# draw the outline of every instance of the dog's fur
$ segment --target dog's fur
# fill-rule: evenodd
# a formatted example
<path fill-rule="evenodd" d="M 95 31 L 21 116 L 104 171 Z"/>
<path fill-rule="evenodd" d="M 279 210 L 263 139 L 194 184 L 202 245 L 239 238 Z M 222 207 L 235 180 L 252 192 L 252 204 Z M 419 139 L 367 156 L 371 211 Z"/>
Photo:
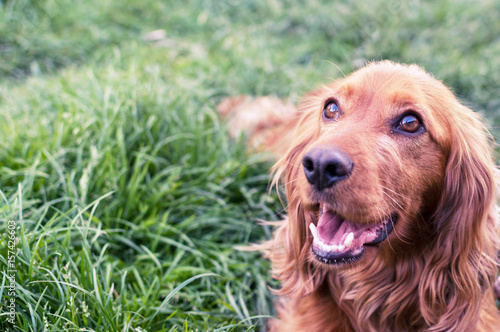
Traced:
<path fill-rule="evenodd" d="M 498 270 L 499 224 L 496 206 L 496 168 L 492 156 L 492 141 L 478 115 L 460 103 L 448 88 L 416 65 L 407 66 L 384 61 L 370 64 L 344 78 L 309 93 L 297 111 L 287 104 L 280 106 L 290 112 L 279 111 L 279 121 L 260 121 L 261 149 L 283 154 L 274 167 L 274 184 L 283 181 L 285 187 L 288 215 L 275 232 L 267 253 L 272 262 L 274 276 L 281 281 L 280 298 L 277 304 L 278 319 L 269 323 L 271 331 L 500 331 L 500 317 L 494 302 L 493 286 Z M 318 224 L 320 204 L 327 204 L 342 218 L 364 225 L 374 224 L 396 212 L 399 217 L 394 229 L 383 242 L 375 246 L 366 246 L 363 256 L 354 263 L 326 264 L 319 261 L 311 252 L 312 239 L 309 223 Z M 307 180 L 302 162 L 304 155 L 318 146 L 324 149 L 340 149 L 353 160 L 354 168 L 348 177 L 323 190 L 318 190 Z M 421 119 L 424 129 L 414 134 L 403 133 L 397 126 L 402 114 L 410 111 Z M 340 117 L 333 121 L 323 116 L 324 105 L 333 100 L 340 108 Z M 248 111 L 259 113 L 261 108 L 246 99 L 247 107 L 239 105 L 239 111 L 233 113 L 236 123 Z M 220 106 L 220 112 L 231 113 L 225 105 Z"/>

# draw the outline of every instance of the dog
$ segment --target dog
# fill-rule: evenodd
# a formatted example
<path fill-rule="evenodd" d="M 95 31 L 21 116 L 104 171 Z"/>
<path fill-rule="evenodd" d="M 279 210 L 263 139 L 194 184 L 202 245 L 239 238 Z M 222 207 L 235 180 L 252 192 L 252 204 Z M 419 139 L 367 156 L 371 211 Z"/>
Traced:
<path fill-rule="evenodd" d="M 273 153 L 278 159 L 272 170 L 274 174 L 273 185 L 278 187 L 283 183 L 287 205 L 287 216 L 276 229 L 272 240 L 261 246 L 272 263 L 274 277 L 281 282 L 276 308 L 279 319 L 269 321 L 270 331 L 500 331 L 500 316 L 495 304 L 493 286 L 498 275 L 499 221 L 497 207 L 497 171 L 493 157 L 493 141 L 479 115 L 463 105 L 444 84 L 416 65 L 406 65 L 383 61 L 371 63 L 347 76 L 307 94 L 297 110 L 287 102 L 262 103 L 260 99 L 232 98 L 219 105 L 219 112 L 244 128 L 250 113 L 258 119 L 248 130 L 249 140 L 254 148 Z"/>

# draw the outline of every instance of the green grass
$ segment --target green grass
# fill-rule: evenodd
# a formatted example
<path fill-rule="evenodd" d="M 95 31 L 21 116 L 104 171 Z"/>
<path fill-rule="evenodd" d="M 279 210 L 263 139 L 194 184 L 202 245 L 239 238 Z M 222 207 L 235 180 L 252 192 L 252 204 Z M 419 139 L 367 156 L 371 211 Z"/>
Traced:
<path fill-rule="evenodd" d="M 259 219 L 274 220 L 282 208 L 275 194 L 267 194 L 269 164 L 264 156 L 247 156 L 243 140 L 230 140 L 214 109 L 221 97 L 242 94 L 261 95 L 272 94 L 295 99 L 318 84 L 350 72 L 366 60 L 385 58 L 419 64 L 450 85 L 466 104 L 486 115 L 495 137 L 500 138 L 500 3 L 496 1 L 424 1 L 403 5 L 391 0 L 363 1 L 182 1 L 120 1 L 20 0 L 0 2 L 0 267 L 2 271 L 0 330 L 29 331 L 247 331 L 264 329 L 265 316 L 273 315 L 269 286 L 278 287 L 269 274 L 269 263 L 257 253 L 237 251 L 234 247 L 270 238 L 270 229 L 257 223 Z M 9 219 L 17 223 L 16 288 L 16 324 L 8 324 L 6 315 L 10 301 L 7 274 Z M 167 37 L 159 43 L 145 41 L 142 36 L 155 29 L 164 29 Z"/>

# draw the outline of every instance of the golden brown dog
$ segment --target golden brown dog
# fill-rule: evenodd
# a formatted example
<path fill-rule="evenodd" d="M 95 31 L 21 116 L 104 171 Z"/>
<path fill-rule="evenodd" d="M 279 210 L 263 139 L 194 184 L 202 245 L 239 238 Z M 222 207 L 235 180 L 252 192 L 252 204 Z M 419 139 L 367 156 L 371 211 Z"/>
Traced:
<path fill-rule="evenodd" d="M 275 104 L 281 121 L 260 121 L 249 134 L 254 138 L 258 132 L 263 148 L 284 154 L 274 167 L 274 184 L 283 181 L 286 193 L 288 218 L 282 222 L 267 246 L 275 277 L 281 281 L 280 299 L 277 304 L 279 319 L 270 322 L 271 331 L 500 331 L 500 317 L 494 302 L 493 285 L 498 272 L 499 224 L 496 206 L 496 170 L 492 155 L 492 143 L 477 114 L 460 104 L 447 87 L 420 68 L 385 61 L 370 64 L 347 77 L 320 88 L 307 96 L 297 111 L 285 104 Z M 246 100 L 246 104 L 232 105 L 235 122 L 248 112 L 267 115 L 258 104 Z"/>

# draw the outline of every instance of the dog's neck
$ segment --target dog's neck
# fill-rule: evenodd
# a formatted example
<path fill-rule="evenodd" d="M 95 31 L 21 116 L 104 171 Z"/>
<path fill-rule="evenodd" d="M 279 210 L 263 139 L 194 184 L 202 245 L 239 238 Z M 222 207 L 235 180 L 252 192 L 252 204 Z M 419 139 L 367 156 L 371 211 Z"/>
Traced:
<path fill-rule="evenodd" d="M 332 297 L 342 312 L 346 315 L 356 331 L 419 331 L 426 325 L 419 309 L 420 303 L 418 287 L 420 278 L 423 271 L 424 261 L 415 257 L 411 259 L 399 259 L 391 264 L 387 264 L 381 257 L 377 257 L 372 264 L 364 268 L 364 272 L 347 270 L 329 274 L 325 281 Z M 365 278 L 368 274 L 371 278 Z M 393 308 L 395 304 L 399 308 Z"/>

